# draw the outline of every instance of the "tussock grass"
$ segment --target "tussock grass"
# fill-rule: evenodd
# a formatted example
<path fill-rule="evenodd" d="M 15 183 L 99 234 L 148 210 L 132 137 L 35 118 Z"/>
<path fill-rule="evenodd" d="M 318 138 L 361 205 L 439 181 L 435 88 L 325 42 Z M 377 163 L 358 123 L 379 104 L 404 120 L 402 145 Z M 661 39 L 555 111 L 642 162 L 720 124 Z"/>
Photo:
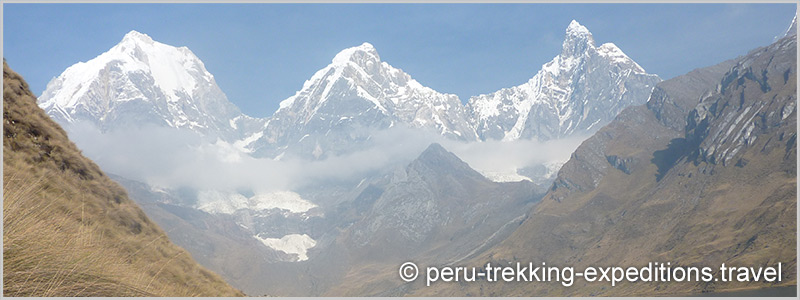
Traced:
<path fill-rule="evenodd" d="M 125 255 L 114 248 L 104 247 L 103 234 L 95 225 L 83 225 L 81 221 L 75 222 L 76 215 L 59 213 L 54 201 L 36 201 L 37 194 L 41 193 L 42 178 L 16 174 L 4 180 L 3 222 L 4 226 L 3 245 L 4 265 L 4 296 L 100 296 L 107 295 L 130 296 L 153 296 L 161 293 L 148 286 L 145 280 L 126 263 Z M 187 291 L 182 295 L 192 295 Z"/>

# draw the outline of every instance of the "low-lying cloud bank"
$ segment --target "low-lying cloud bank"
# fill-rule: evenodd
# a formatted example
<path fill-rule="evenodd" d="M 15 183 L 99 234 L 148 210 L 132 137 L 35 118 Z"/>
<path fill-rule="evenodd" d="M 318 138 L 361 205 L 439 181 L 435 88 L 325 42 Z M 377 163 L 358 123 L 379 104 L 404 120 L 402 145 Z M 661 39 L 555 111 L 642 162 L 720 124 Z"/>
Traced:
<path fill-rule="evenodd" d="M 148 183 L 152 186 L 170 188 L 189 187 L 201 190 L 223 190 L 250 189 L 257 193 L 266 193 L 284 190 L 293 190 L 322 182 L 338 181 L 342 182 L 357 181 L 371 174 L 403 166 L 418 156 L 426 147 L 435 142 L 439 143 L 476 169 L 482 172 L 512 172 L 518 168 L 566 160 L 585 137 L 580 137 L 543 142 L 531 141 L 490 141 L 469 143 L 447 140 L 438 135 L 411 129 L 399 127 L 373 132 L 371 147 L 348 155 L 332 156 L 322 160 L 255 158 L 220 140 L 208 140 L 191 131 L 152 126 L 103 133 L 90 123 L 78 123 L 67 127 L 70 136 L 89 158 L 94 160 L 107 172 Z"/>

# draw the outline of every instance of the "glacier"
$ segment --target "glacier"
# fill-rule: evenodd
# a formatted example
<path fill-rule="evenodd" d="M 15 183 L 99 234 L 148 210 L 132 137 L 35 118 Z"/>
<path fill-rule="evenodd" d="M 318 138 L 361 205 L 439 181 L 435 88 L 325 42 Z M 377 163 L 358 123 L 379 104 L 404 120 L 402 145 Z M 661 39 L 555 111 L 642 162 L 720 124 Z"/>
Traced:
<path fill-rule="evenodd" d="M 279 238 L 262 238 L 256 235 L 255 237 L 268 247 L 289 254 L 297 255 L 297 261 L 305 261 L 309 259 L 307 253 L 308 249 L 315 247 L 317 242 L 306 234 L 290 234 Z"/>

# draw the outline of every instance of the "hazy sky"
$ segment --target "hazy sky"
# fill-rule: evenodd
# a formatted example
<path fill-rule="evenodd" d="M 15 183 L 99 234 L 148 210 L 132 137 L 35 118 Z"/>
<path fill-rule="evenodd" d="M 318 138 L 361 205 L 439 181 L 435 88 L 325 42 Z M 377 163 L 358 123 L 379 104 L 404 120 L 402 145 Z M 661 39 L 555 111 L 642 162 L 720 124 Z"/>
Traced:
<path fill-rule="evenodd" d="M 205 64 L 229 99 L 250 115 L 258 117 L 270 116 L 280 101 L 294 94 L 315 71 L 327 65 L 339 50 L 369 41 L 376 47 L 383 61 L 402 69 L 423 84 L 439 91 L 457 94 L 465 102 L 468 97 L 520 84 L 532 77 L 541 66 L 559 53 L 566 25 L 574 18 L 591 31 L 597 43 L 613 42 L 648 71 L 666 79 L 743 54 L 754 48 L 767 45 L 786 30 L 796 10 L 795 3 L 775 4 L 7 4 L 3 5 L 3 54 L 10 66 L 23 76 L 37 95 L 41 94 L 48 81 L 74 63 L 91 59 L 111 48 L 130 30 L 140 31 L 163 43 L 190 48 Z"/>

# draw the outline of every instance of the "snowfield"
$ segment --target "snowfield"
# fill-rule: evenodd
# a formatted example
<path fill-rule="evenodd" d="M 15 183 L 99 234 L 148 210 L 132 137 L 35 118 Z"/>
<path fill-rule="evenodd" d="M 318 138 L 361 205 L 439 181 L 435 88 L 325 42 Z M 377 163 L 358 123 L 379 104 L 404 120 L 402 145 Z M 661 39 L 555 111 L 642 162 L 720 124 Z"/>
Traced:
<path fill-rule="evenodd" d="M 263 238 L 256 236 L 255 237 L 268 247 L 280 251 L 282 251 L 288 254 L 294 254 L 298 256 L 297 261 L 305 261 L 309 259 L 307 255 L 307 250 L 314 247 L 316 245 L 316 241 L 311 238 L 306 234 L 291 234 L 278 238 Z"/>

